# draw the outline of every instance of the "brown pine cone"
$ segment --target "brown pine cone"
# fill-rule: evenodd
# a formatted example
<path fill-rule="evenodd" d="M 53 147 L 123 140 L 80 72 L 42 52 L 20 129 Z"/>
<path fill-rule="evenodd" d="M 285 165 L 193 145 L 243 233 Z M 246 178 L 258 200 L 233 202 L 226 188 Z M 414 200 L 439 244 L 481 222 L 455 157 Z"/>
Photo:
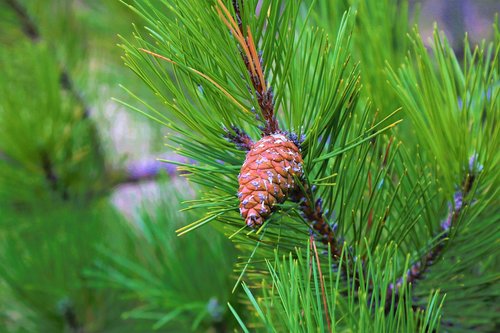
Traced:
<path fill-rule="evenodd" d="M 239 181 L 239 188 L 238 195 L 240 202 L 240 213 L 245 220 L 247 225 L 251 227 L 256 227 L 262 225 L 266 217 L 270 215 L 275 204 L 285 202 L 287 195 L 296 187 L 294 176 L 301 177 L 303 173 L 302 166 L 303 161 L 299 149 L 295 143 L 282 134 L 275 134 L 264 137 L 253 145 L 247 155 L 238 177 Z"/>

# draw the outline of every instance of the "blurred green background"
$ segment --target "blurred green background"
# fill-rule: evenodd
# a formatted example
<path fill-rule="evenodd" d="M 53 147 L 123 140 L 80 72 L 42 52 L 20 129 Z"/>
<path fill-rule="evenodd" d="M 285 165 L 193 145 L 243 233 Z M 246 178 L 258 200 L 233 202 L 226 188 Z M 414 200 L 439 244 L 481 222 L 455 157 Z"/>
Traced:
<path fill-rule="evenodd" d="M 140 18 L 117 0 L 1 0 L 0 7 L 0 332 L 108 332 L 185 331 L 221 332 L 231 316 L 223 306 L 232 296 L 232 265 L 238 254 L 229 241 L 210 229 L 177 239 L 174 229 L 196 219 L 192 214 L 178 213 L 181 202 L 195 197 L 196 189 L 190 186 L 177 174 L 174 166 L 156 162 L 157 158 L 178 158 L 164 147 L 165 129 L 122 106 L 113 97 L 127 104 L 130 98 L 119 86 L 131 87 L 153 106 L 159 102 L 122 63 L 118 35 L 129 37 L 135 29 L 143 30 Z M 418 23 L 424 37 L 432 35 L 432 22 L 437 21 L 457 50 L 461 50 L 463 35 L 467 30 L 473 43 L 490 38 L 493 13 L 500 11 L 499 1 L 447 0 L 430 0 L 411 4 L 420 13 Z"/>

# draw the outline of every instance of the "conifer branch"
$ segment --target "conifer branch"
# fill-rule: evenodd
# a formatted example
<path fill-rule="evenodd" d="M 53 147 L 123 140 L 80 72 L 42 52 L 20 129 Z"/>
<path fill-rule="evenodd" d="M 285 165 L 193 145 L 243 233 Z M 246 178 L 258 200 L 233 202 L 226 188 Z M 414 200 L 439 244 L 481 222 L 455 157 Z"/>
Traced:
<path fill-rule="evenodd" d="M 25 35 L 33 41 L 37 41 L 41 39 L 38 27 L 36 25 L 27 12 L 26 8 L 23 7 L 18 1 L 14 0 L 5 0 L 7 4 L 15 13 L 21 22 L 23 31 Z"/>
<path fill-rule="evenodd" d="M 477 162 L 477 155 L 475 154 L 469 159 L 469 169 L 459 189 L 454 193 L 453 204 L 449 203 L 448 214 L 446 219 L 441 223 L 440 228 L 442 233 L 439 237 L 439 242 L 417 262 L 412 265 L 406 274 L 406 278 L 400 277 L 395 284 L 391 284 L 388 289 L 386 295 L 386 313 L 390 310 L 390 305 L 393 294 L 397 305 L 400 290 L 406 279 L 406 284 L 415 284 L 424 278 L 426 273 L 433 264 L 439 260 L 449 240 L 450 230 L 455 227 L 465 207 L 471 203 L 466 200 L 473 186 L 478 173 L 482 168 Z"/>
<path fill-rule="evenodd" d="M 244 6 L 244 1 L 233 0 L 232 3 L 236 18 L 236 22 L 221 0 L 218 0 L 219 7 L 217 9 L 220 18 L 229 29 L 240 44 L 240 54 L 248 71 L 265 124 L 262 130 L 263 136 L 270 135 L 277 133 L 283 133 L 279 126 L 274 110 L 274 104 L 272 87 L 268 86 L 264 76 L 262 59 L 258 55 L 256 45 L 249 26 L 245 31 L 243 27 L 242 13 Z M 290 195 L 291 200 L 299 203 L 299 207 L 303 217 L 310 225 L 311 229 L 317 231 L 321 236 L 320 240 L 323 244 L 328 245 L 335 260 L 340 259 L 341 248 L 339 247 L 332 228 L 327 222 L 322 209 L 322 200 L 318 198 L 314 204 L 313 194 L 311 188 L 307 183 L 305 177 L 302 177 L 300 186 L 298 186 L 295 192 Z M 236 144 L 239 148 L 250 149 L 252 143 L 247 134 L 238 129 L 233 129 L 236 135 L 226 134 L 227 138 Z"/>
<path fill-rule="evenodd" d="M 221 9 L 217 8 L 219 15 L 224 23 L 230 30 L 238 41 L 241 47 L 240 54 L 247 68 L 255 93 L 265 124 L 262 130 L 263 135 L 269 135 L 281 132 L 278 122 L 275 115 L 274 108 L 273 92 L 271 87 L 268 87 L 265 78 L 262 67 L 262 60 L 259 56 L 257 51 L 255 41 L 248 26 L 245 34 L 241 13 L 243 9 L 243 0 L 240 6 L 237 0 L 233 0 L 233 6 L 236 17 L 236 23 L 228 10 L 224 5 L 221 0 L 217 0 Z"/>
<path fill-rule="evenodd" d="M 7 4 L 17 16 L 22 26 L 22 31 L 33 43 L 37 43 L 43 40 L 40 30 L 36 23 L 29 14 L 26 8 L 18 0 L 5 0 Z M 81 107 L 83 111 L 81 120 L 88 120 L 90 116 L 90 107 L 80 91 L 75 86 L 72 78 L 68 71 L 62 66 L 59 76 L 61 88 L 69 92 Z M 60 182 L 60 178 L 55 172 L 53 163 L 47 153 L 43 153 L 41 157 L 41 164 L 47 180 L 52 190 L 62 190 L 62 196 L 65 201 L 70 197 L 67 189 L 61 189 Z M 158 177 L 158 172 L 151 172 L 133 173 L 133 166 L 128 166 L 125 171 L 119 171 L 118 174 L 125 174 L 125 176 L 117 178 L 117 181 L 112 183 L 111 186 L 123 184 L 138 183 L 152 180 Z M 99 150 L 101 145 L 96 126 L 92 123 L 90 129 L 91 133 L 92 147 Z M 6 154 L 0 151 L 0 158 L 9 161 L 13 160 Z M 100 150 L 98 154 L 103 157 L 104 153 Z"/>
<path fill-rule="evenodd" d="M 40 30 L 34 21 L 30 16 L 26 8 L 22 4 L 15 0 L 6 0 L 8 6 L 10 6 L 20 21 L 22 25 L 22 30 L 26 36 L 34 43 L 42 41 Z M 62 69 L 60 73 L 60 81 L 61 87 L 65 90 L 69 91 L 83 108 L 83 119 L 87 118 L 90 114 L 90 109 L 83 97 L 81 93 L 74 87 L 73 81 L 66 69 Z"/>

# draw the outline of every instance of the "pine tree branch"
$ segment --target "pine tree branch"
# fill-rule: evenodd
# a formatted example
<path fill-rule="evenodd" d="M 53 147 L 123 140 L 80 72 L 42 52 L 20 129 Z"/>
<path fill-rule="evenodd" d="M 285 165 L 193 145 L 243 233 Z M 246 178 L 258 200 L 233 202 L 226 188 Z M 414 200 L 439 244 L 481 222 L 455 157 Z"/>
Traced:
<path fill-rule="evenodd" d="M 14 0 L 5 0 L 7 5 L 11 7 L 11 8 L 15 13 L 19 19 L 22 25 L 22 29 L 25 35 L 33 41 L 39 41 L 41 37 L 38 28 L 27 12 L 26 8 L 23 7 L 18 1 Z"/>
<path fill-rule="evenodd" d="M 83 327 L 79 322 L 74 308 L 72 304 L 67 301 L 63 301 L 63 304 L 61 304 L 61 309 L 62 315 L 68 328 L 69 328 L 72 333 L 84 333 L 84 331 Z"/>
<path fill-rule="evenodd" d="M 26 8 L 18 0 L 5 0 L 7 4 L 17 16 L 22 26 L 22 31 L 34 44 L 44 40 L 36 23 L 29 14 Z M 150 169 L 140 171 L 132 164 L 122 171 L 112 171 L 111 174 L 118 174 L 123 175 L 110 184 L 112 186 L 127 184 L 133 184 L 155 180 L 158 176 L 158 170 L 154 170 Z M 89 120 L 90 114 L 90 107 L 80 91 L 75 86 L 72 78 L 67 70 L 61 65 L 60 75 L 60 85 L 62 89 L 68 91 L 83 109 L 82 120 Z M 63 199 L 67 200 L 69 196 L 68 190 L 62 187 L 60 183 L 60 178 L 56 173 L 54 169 L 54 164 L 48 153 L 44 152 L 41 155 L 41 165 L 48 183 L 53 191 L 61 190 Z M 90 128 L 91 134 L 92 147 L 99 150 L 98 154 L 103 158 L 104 154 L 100 149 L 101 144 L 96 126 L 92 123 Z M 9 161 L 14 160 L 0 151 L 0 158 Z M 170 175 L 175 174 L 175 171 L 167 170 Z"/>
<path fill-rule="evenodd" d="M 417 262 L 412 265 L 406 274 L 406 279 L 402 277 L 397 280 L 395 284 L 391 284 L 388 289 L 386 295 L 386 314 L 390 309 L 390 305 L 393 294 L 395 297 L 395 301 L 398 302 L 400 290 L 404 283 L 414 285 L 424 278 L 430 267 L 439 260 L 445 248 L 449 241 L 450 230 L 455 227 L 465 207 L 470 205 L 470 201 L 466 200 L 472 188 L 477 177 L 477 173 L 481 171 L 482 167 L 477 164 L 477 156 L 473 155 L 469 161 L 469 169 L 460 187 L 455 193 L 453 199 L 453 205 L 449 203 L 449 212 L 446 219 L 440 225 L 441 233 L 438 243 Z"/>
<path fill-rule="evenodd" d="M 249 27 L 247 27 L 246 34 L 243 25 L 241 15 L 244 4 L 242 0 L 240 6 L 237 0 L 233 0 L 233 8 L 235 12 L 237 24 L 235 23 L 222 1 L 218 0 L 221 8 L 227 16 L 228 20 L 225 19 L 221 11 L 218 8 L 219 15 L 223 21 L 228 27 L 240 44 L 240 54 L 247 68 L 255 93 L 265 124 L 264 128 L 262 129 L 263 135 L 269 135 L 281 132 L 279 125 L 274 112 L 273 92 L 271 87 L 268 87 L 262 68 L 263 64 L 261 57 L 259 57 L 254 40 Z"/>
<path fill-rule="evenodd" d="M 244 1 L 233 0 L 232 3 L 236 18 L 236 22 L 222 2 L 218 0 L 220 8 L 216 8 L 221 19 L 229 29 L 240 44 L 240 54 L 248 71 L 265 124 L 262 130 L 263 136 L 279 133 L 283 133 L 280 129 L 274 111 L 274 104 L 272 88 L 268 84 L 266 80 L 262 69 L 263 65 L 262 59 L 258 55 L 255 42 L 252 35 L 249 27 L 247 27 L 246 34 L 243 27 L 242 12 L 244 8 Z M 323 244 L 328 245 L 335 260 L 340 259 L 341 248 L 339 247 L 332 228 L 327 222 L 322 209 L 322 200 L 318 198 L 314 204 L 312 189 L 307 183 L 306 177 L 302 177 L 300 186 L 297 187 L 295 193 L 291 193 L 290 200 L 298 202 L 303 218 L 309 223 L 311 228 L 318 232 L 321 236 L 320 240 Z M 238 129 L 233 129 L 236 135 L 227 135 L 225 136 L 239 147 L 248 150 L 251 148 L 251 141 L 247 134 Z"/>
<path fill-rule="evenodd" d="M 15 0 L 5 0 L 7 4 L 14 12 L 17 16 L 20 21 L 22 26 L 22 30 L 27 37 L 34 43 L 39 42 L 43 39 L 40 33 L 40 30 L 34 21 L 30 16 L 26 8 L 19 2 Z M 69 74 L 66 69 L 62 69 L 60 75 L 60 83 L 62 88 L 70 92 L 82 107 L 84 112 L 83 113 L 83 118 L 87 118 L 90 113 L 90 109 L 87 104 L 82 95 L 74 86 L 73 82 Z"/>

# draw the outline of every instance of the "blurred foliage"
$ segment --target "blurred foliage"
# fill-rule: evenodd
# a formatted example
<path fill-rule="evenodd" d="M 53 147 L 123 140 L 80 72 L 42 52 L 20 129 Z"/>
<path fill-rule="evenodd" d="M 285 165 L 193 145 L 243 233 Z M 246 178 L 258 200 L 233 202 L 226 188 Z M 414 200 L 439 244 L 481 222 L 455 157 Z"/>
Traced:
<path fill-rule="evenodd" d="M 11 296 L 27 310 L 27 318 L 21 311 L 10 326 L 25 325 L 32 331 L 40 332 L 75 331 L 83 325 L 88 332 L 113 331 L 122 331 L 117 324 L 120 313 L 119 303 L 115 302 L 116 296 L 111 293 L 97 293 L 90 288 L 87 280 L 83 275 L 83 269 L 93 261 L 97 255 L 96 244 L 108 243 L 111 238 L 116 243 L 116 225 L 105 221 L 116 221 L 117 215 L 101 204 L 91 210 L 68 206 L 62 207 L 56 205 L 35 210 L 30 214 L 3 215 L 0 227 L 0 234 L 2 246 L 0 271 L 2 278 L 9 287 Z M 17 311 L 15 307 L 2 309 L 11 312 Z"/>
<path fill-rule="evenodd" d="M 130 31 L 131 12 L 119 2 L 41 1 L 8 1 L 0 4 L 1 21 L 0 78 L 0 193 L 0 278 L 0 327 L 2 332 L 141 332 L 151 329 L 151 313 L 140 316 L 140 306 L 146 304 L 153 311 L 172 311 L 172 303 L 165 303 L 159 298 L 134 300 L 124 288 L 114 291 L 107 288 L 99 289 L 83 272 L 90 269 L 101 256 L 101 262 L 111 259 L 106 253 L 122 254 L 123 261 L 136 259 L 139 254 L 143 264 L 163 268 L 157 277 L 159 292 L 179 296 L 186 281 L 192 280 L 199 288 L 192 293 L 193 304 L 187 310 L 170 317 L 169 327 L 191 327 L 195 318 L 198 326 L 217 325 L 226 314 L 223 305 L 228 299 L 226 284 L 230 274 L 234 252 L 225 239 L 213 233 L 179 239 L 179 245 L 174 245 L 177 239 L 171 229 L 186 218 L 177 213 L 179 201 L 171 201 L 166 215 L 146 215 L 139 220 L 127 220 L 109 205 L 107 195 L 122 177 L 128 177 L 125 171 L 114 170 L 110 160 L 115 153 L 104 146 L 98 116 L 100 93 L 96 86 L 116 85 L 117 81 L 127 81 L 129 76 L 120 64 L 116 33 Z M 186 259 L 171 264 L 172 255 L 192 242 L 207 244 L 205 264 L 192 272 L 192 260 L 198 255 L 199 249 L 191 246 Z M 220 285 L 212 291 L 201 287 L 207 280 L 207 272 L 218 272 L 210 282 Z M 141 252 L 152 239 L 146 240 L 143 232 L 150 232 L 149 237 L 159 236 L 148 254 Z M 181 272 L 183 266 L 185 272 L 165 287 L 160 280 Z M 168 259 L 157 253 L 172 246 Z M 110 14 L 114 17 L 113 28 L 108 27 Z M 226 266 L 226 270 L 214 271 L 213 266 Z M 134 226 L 149 221 L 141 231 Z M 175 186 L 168 180 L 160 183 L 167 187 Z M 154 210 L 160 212 L 167 208 L 163 205 Z M 121 315 L 127 311 L 126 320 Z M 198 315 L 201 308 L 204 316 Z"/>
<path fill-rule="evenodd" d="M 46 45 L 42 43 L 33 46 L 25 43 L 18 46 L 2 49 L 0 53 L 0 66 L 4 68 L 0 84 L 0 91 L 4 97 L 0 103 L 0 150 L 3 157 L 0 161 L 2 165 L 0 171 L 2 182 L 0 189 L 0 202 L 3 206 L 9 204 L 19 206 L 20 209 L 30 209 L 22 205 L 35 199 L 38 203 L 49 202 L 55 199 L 85 201 L 102 191 L 105 184 L 105 163 L 103 154 L 100 149 L 98 134 L 95 127 L 71 92 L 61 88 L 61 74 L 60 69 Z"/>
<path fill-rule="evenodd" d="M 160 200 L 151 207 L 142 209 L 134 227 L 124 227 L 123 231 L 126 241 L 125 253 L 120 255 L 109 251 L 109 247 L 101 247 L 101 258 L 88 273 L 97 287 L 116 289 L 124 299 L 137 299 L 139 303 L 137 307 L 129 309 L 123 317 L 150 321 L 153 329 L 170 332 L 205 331 L 211 327 L 217 332 L 232 322 L 224 305 L 232 298 L 231 291 L 233 260 L 235 252 L 232 246 L 221 234 L 208 227 L 202 232 L 179 237 L 175 234 L 175 230 L 193 218 L 193 214 L 186 214 L 178 211 L 179 203 L 183 198 L 174 192 L 169 193 L 163 189 Z M 182 190 L 183 184 L 179 184 L 177 190 Z"/>

